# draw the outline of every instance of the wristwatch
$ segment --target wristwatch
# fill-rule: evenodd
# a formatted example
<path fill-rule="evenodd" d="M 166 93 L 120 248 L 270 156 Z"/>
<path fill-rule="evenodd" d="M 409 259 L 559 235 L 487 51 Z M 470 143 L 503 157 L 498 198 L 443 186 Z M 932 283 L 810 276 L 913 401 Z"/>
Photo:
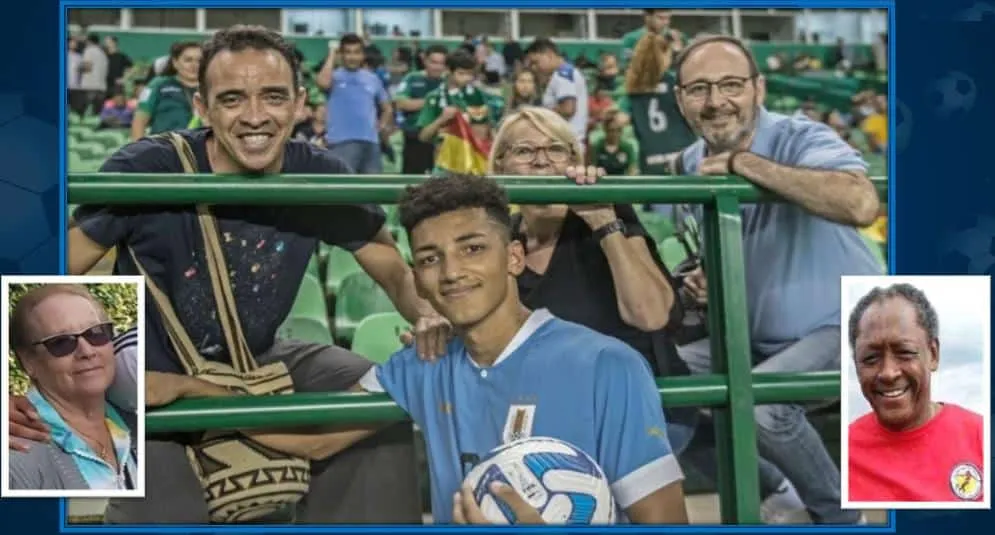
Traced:
<path fill-rule="evenodd" d="M 617 232 L 621 232 L 624 236 L 627 230 L 625 223 L 620 219 L 615 219 L 615 220 L 597 229 L 592 233 L 597 242 L 601 242 L 606 237 Z"/>

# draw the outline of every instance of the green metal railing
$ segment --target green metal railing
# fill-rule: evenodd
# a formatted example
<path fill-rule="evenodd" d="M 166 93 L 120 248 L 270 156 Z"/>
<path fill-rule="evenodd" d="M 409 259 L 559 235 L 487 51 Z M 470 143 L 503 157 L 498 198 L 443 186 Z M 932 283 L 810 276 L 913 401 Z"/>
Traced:
<path fill-rule="evenodd" d="M 505 187 L 512 203 L 692 203 L 704 205 L 704 248 L 709 261 L 708 284 L 710 290 L 708 316 L 714 375 L 662 379 L 658 382 L 663 404 L 670 406 L 711 406 L 715 422 L 719 475 L 718 485 L 723 523 L 760 524 L 757 444 L 753 412 L 754 404 L 803 401 L 839 397 L 839 374 L 834 372 L 797 374 L 753 374 L 748 328 L 743 261 L 740 204 L 744 202 L 778 202 L 782 200 L 736 177 L 652 177 L 603 179 L 596 185 L 578 186 L 559 178 L 495 177 Z M 207 175 L 141 175 L 135 174 L 70 174 L 67 190 L 70 204 L 295 204 L 396 203 L 403 187 L 423 179 L 400 176 L 274 176 L 263 178 Z M 298 394 L 276 397 L 183 400 L 146 414 L 148 432 L 333 424 L 404 420 L 408 417 L 384 395 L 339 393 L 335 394 Z M 885 178 L 873 179 L 879 195 L 885 196 L 887 185 Z"/>

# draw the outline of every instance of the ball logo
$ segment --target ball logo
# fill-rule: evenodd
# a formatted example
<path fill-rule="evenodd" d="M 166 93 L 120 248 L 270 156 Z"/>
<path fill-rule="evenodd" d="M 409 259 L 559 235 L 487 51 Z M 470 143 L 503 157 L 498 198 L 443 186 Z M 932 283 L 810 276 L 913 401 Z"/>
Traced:
<path fill-rule="evenodd" d="M 951 473 L 950 478 L 950 484 L 953 492 L 959 499 L 968 501 L 977 499 L 980 495 L 982 491 L 982 478 L 981 473 L 975 465 L 968 463 L 961 463 L 956 466 Z"/>

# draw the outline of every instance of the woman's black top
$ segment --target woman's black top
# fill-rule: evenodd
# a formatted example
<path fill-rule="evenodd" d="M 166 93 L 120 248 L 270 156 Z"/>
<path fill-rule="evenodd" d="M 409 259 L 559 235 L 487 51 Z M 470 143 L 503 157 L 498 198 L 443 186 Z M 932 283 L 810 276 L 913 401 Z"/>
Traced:
<path fill-rule="evenodd" d="M 618 309 L 616 293 L 608 260 L 589 226 L 571 210 L 565 218 L 561 231 L 545 273 L 540 275 L 527 268 L 518 279 L 518 286 L 522 302 L 531 309 L 546 308 L 559 318 L 581 324 L 599 332 L 622 340 L 640 352 L 647 360 L 656 376 L 688 375 L 688 368 L 680 358 L 669 332 L 680 327 L 683 315 L 680 303 L 676 299 L 666 328 L 653 332 L 646 332 L 624 323 Z M 616 214 L 627 226 L 626 237 L 639 236 L 644 237 L 652 258 L 672 286 L 676 288 L 676 283 L 664 265 L 651 238 L 639 221 L 631 205 L 616 205 Z M 514 219 L 516 238 L 526 243 L 524 236 L 520 233 L 521 215 L 517 214 Z"/>

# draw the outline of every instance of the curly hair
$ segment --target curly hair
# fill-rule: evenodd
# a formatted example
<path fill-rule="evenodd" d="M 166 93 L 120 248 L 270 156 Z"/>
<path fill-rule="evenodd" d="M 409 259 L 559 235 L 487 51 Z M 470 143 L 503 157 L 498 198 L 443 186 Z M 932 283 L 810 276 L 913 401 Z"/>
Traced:
<path fill-rule="evenodd" d="M 488 217 L 504 230 L 504 238 L 510 241 L 512 226 L 508 198 L 503 188 L 492 179 L 476 175 L 452 173 L 432 177 L 418 184 L 406 188 L 399 202 L 399 212 L 401 224 L 409 234 L 423 221 L 447 213 L 465 209 L 481 208 L 487 213 Z"/>
<path fill-rule="evenodd" d="M 876 287 L 861 298 L 856 305 L 850 315 L 848 329 L 850 347 L 855 349 L 855 342 L 859 335 L 859 325 L 868 308 L 874 304 L 894 298 L 902 298 L 914 306 L 916 310 L 918 324 L 926 333 L 929 341 L 938 341 L 939 331 L 939 324 L 937 312 L 923 291 L 909 283 L 898 283 L 886 288 Z"/>
<path fill-rule="evenodd" d="M 199 66 L 198 81 L 201 93 L 207 95 L 207 85 L 206 80 L 208 67 L 213 59 L 219 54 L 224 51 L 238 52 L 249 49 L 262 51 L 275 50 L 286 60 L 291 69 L 293 77 L 293 86 L 295 90 L 300 86 L 300 64 L 293 45 L 288 42 L 277 32 L 259 25 L 244 25 L 238 24 L 218 31 L 202 45 L 203 55 Z"/>
<path fill-rule="evenodd" d="M 641 94 L 655 92 L 665 72 L 670 68 L 672 61 L 672 53 L 669 42 L 663 37 L 654 33 L 647 33 L 642 37 L 634 48 L 633 55 L 625 75 L 625 84 L 626 92 L 630 94 Z"/>

